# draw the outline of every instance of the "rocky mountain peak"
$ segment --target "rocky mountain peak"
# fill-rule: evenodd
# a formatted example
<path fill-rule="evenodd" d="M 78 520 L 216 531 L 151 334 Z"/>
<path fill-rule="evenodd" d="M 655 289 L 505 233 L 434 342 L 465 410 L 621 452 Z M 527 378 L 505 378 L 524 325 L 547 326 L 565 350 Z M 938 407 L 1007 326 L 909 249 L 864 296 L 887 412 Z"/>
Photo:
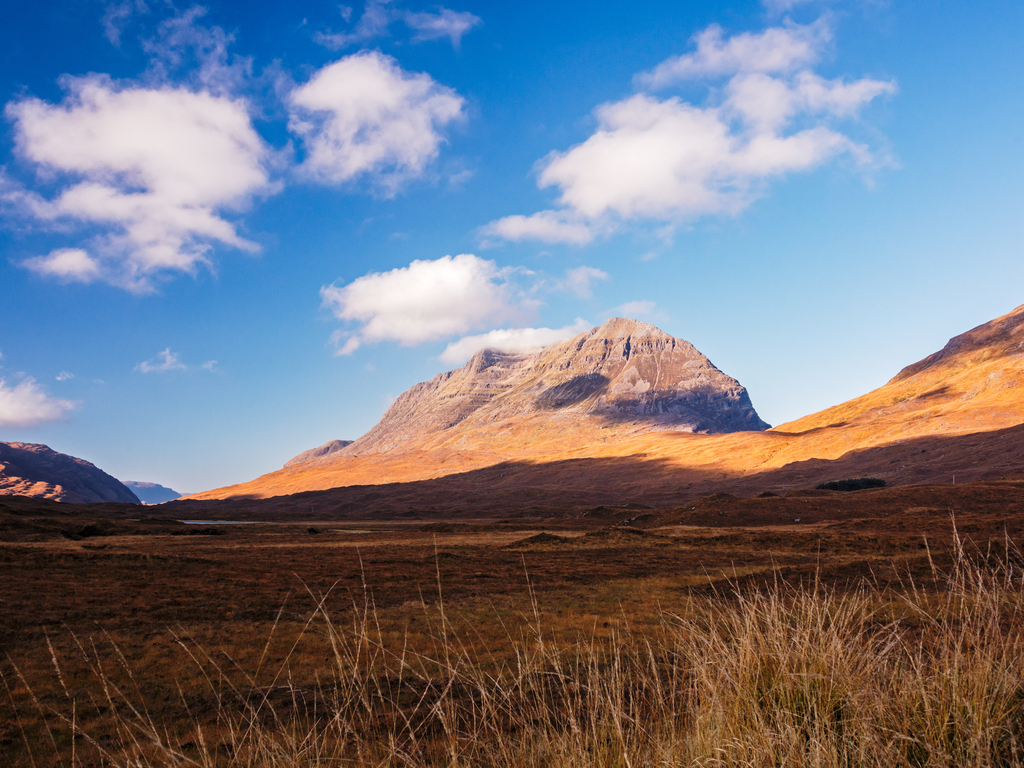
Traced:
<path fill-rule="evenodd" d="M 376 427 L 337 454 L 348 456 L 389 451 L 410 447 L 427 436 L 452 435 L 516 419 L 544 417 L 557 420 L 558 426 L 568 423 L 633 432 L 666 429 L 702 432 L 725 432 L 765 429 L 769 426 L 758 417 L 743 386 L 719 370 L 689 342 L 676 338 L 650 324 L 627 318 L 612 318 L 597 327 L 534 353 L 511 353 L 490 349 L 478 351 L 463 367 L 441 374 L 402 393 Z"/>

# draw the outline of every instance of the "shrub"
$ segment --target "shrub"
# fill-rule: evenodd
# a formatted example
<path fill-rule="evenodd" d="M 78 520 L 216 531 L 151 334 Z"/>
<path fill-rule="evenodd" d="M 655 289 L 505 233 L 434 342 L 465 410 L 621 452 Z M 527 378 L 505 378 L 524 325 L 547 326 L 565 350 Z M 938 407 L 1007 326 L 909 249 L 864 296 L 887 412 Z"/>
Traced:
<path fill-rule="evenodd" d="M 865 477 L 863 478 L 848 479 L 837 481 L 833 481 L 822 483 L 815 487 L 819 490 L 854 491 L 875 488 L 886 487 L 886 481 L 882 479 L 876 478 Z"/>

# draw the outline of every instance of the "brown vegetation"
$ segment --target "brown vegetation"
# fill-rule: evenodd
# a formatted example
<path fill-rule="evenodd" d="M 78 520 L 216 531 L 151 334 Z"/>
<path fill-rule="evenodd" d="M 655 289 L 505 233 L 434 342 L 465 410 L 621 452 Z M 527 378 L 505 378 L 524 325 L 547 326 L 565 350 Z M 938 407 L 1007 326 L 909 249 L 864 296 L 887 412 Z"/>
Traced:
<path fill-rule="evenodd" d="M 573 518 L 395 522 L 326 516 L 285 524 L 187 526 L 171 520 L 128 520 L 125 507 L 90 508 L 94 517 L 68 516 L 66 506 L 14 499 L 0 520 L 0 626 L 6 701 L 0 704 L 0 763 L 5 765 L 244 766 L 353 765 L 595 766 L 616 765 L 1020 765 L 1021 703 L 1024 699 L 1020 556 L 1007 540 L 1024 534 L 1019 482 L 738 498 L 722 493 L 677 509 L 604 508 Z M 951 511 L 969 545 L 956 548 Z"/>

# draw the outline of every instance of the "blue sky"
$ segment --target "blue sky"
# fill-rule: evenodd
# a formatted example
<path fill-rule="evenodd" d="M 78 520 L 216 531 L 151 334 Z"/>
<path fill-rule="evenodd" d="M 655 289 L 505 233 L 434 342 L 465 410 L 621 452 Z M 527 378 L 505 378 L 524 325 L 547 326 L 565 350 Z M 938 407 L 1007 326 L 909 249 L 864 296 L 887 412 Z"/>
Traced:
<path fill-rule="evenodd" d="M 7 7 L 0 30 L 0 153 L 0 440 L 36 441 L 87 459 L 121 479 L 156 481 L 186 493 L 249 479 L 328 439 L 356 437 L 375 424 L 395 394 L 461 362 L 482 344 L 528 349 L 625 313 L 690 341 L 747 387 L 762 418 L 775 425 L 867 392 L 960 332 L 1024 303 L 1024 8 L 1017 2 L 944 2 L 500 3 L 231 3 L 56 1 Z"/>

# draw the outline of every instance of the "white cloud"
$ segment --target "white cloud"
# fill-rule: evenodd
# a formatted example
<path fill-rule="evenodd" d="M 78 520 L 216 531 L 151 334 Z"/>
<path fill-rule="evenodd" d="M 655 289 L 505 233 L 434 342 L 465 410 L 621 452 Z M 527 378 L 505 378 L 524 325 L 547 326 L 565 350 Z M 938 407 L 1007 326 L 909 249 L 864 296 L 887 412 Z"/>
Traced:
<path fill-rule="evenodd" d="M 752 186 L 768 177 L 816 166 L 832 155 L 849 150 L 851 143 L 845 136 L 821 126 L 784 136 L 772 133 L 735 134 L 718 109 L 694 107 L 675 98 L 660 101 L 641 93 L 621 102 L 601 106 L 597 111 L 600 129 L 581 145 L 551 158 L 540 176 L 540 185 L 561 188 L 559 203 L 592 219 L 611 213 L 625 219 L 642 217 L 664 220 L 706 213 L 736 212 L 749 202 Z"/>
<path fill-rule="evenodd" d="M 179 355 L 168 348 L 160 352 L 153 358 L 138 365 L 135 369 L 143 373 L 163 373 L 174 370 L 186 370 L 187 366 L 180 360 Z"/>
<path fill-rule="evenodd" d="M 760 33 L 742 33 L 723 40 L 723 28 L 714 24 L 695 36 L 696 52 L 672 57 L 658 65 L 654 70 L 637 76 L 638 83 L 652 89 L 660 89 L 680 81 L 701 77 L 729 75 L 742 72 L 782 73 L 813 63 L 819 58 L 822 48 L 831 38 L 831 32 L 824 20 L 810 25 L 787 24 L 783 27 L 772 27 Z"/>
<path fill-rule="evenodd" d="M 90 283 L 100 278 L 102 273 L 99 263 L 89 255 L 87 251 L 80 248 L 63 248 L 52 251 L 49 255 L 33 257 L 22 261 L 21 265 L 44 276 L 53 277 L 63 282 L 73 282 Z"/>
<path fill-rule="evenodd" d="M 164 83 L 188 80 L 198 90 L 224 95 L 240 92 L 252 76 L 252 58 L 228 54 L 228 48 L 235 38 L 217 26 L 206 27 L 198 22 L 208 12 L 205 7 L 194 6 L 161 22 L 154 37 L 143 41 L 143 48 L 151 58 L 146 78 Z"/>
<path fill-rule="evenodd" d="M 449 38 L 456 51 L 460 48 L 462 37 L 482 21 L 472 13 L 453 11 L 440 6 L 438 13 L 422 12 L 403 12 L 392 6 L 388 0 L 369 0 L 364 7 L 364 11 L 351 31 L 336 33 L 317 33 L 313 38 L 319 43 L 333 50 L 339 50 L 353 45 L 364 44 L 376 38 L 389 35 L 389 27 L 395 20 L 400 20 L 415 33 L 412 38 L 413 43 Z M 345 21 L 350 22 L 352 14 L 352 7 L 342 6 L 340 10 Z"/>
<path fill-rule="evenodd" d="M 451 89 L 440 85 L 425 73 L 414 74 L 403 71 L 394 59 L 377 51 L 367 51 L 348 56 L 321 69 L 305 84 L 293 91 L 290 97 L 291 115 L 288 127 L 303 139 L 307 156 L 298 169 L 300 174 L 322 183 L 343 184 L 369 173 L 386 194 L 393 195 L 406 180 L 422 175 L 427 164 L 437 156 L 443 139 L 440 131 L 450 123 L 463 117 L 464 100 Z"/>
<path fill-rule="evenodd" d="M 656 305 L 654 301 L 642 300 L 627 302 L 612 309 L 605 313 L 608 316 L 615 316 L 635 319 L 637 318 L 654 316 L 656 309 Z"/>
<path fill-rule="evenodd" d="M 239 236 L 234 225 L 222 216 L 223 211 L 245 208 L 254 195 L 273 191 L 266 168 L 270 151 L 253 127 L 244 101 L 183 88 L 122 86 L 100 75 L 63 79 L 68 95 L 59 105 L 31 97 L 8 104 L 5 115 L 15 123 L 15 150 L 44 174 L 64 180 L 62 189 L 52 200 L 30 193 L 6 193 L 26 213 L 51 224 L 74 222 L 106 230 L 92 240 L 88 248 L 60 249 L 46 256 L 27 260 L 24 266 L 60 279 L 87 282 L 100 279 L 139 293 L 153 290 L 154 277 L 171 272 L 194 272 L 198 264 L 206 264 L 213 242 L 248 251 L 259 250 L 257 245 Z"/>
<path fill-rule="evenodd" d="M 824 114 L 842 118 L 854 116 L 865 105 L 879 96 L 895 93 L 897 87 L 892 82 L 864 79 L 847 84 L 843 79 L 828 80 L 808 71 L 799 72 L 791 81 L 780 80 L 760 73 L 737 75 L 727 85 L 728 97 L 724 106 L 758 131 L 773 132 L 780 129 L 795 116 Z"/>
<path fill-rule="evenodd" d="M 416 259 L 409 266 L 382 273 L 371 273 L 343 286 L 332 284 L 321 288 L 322 303 L 340 319 L 360 323 L 359 331 L 349 334 L 340 331 L 333 339 L 337 343 L 347 337 L 337 354 L 350 354 L 363 343 L 391 340 L 410 345 L 463 333 L 489 322 L 501 322 L 521 313 L 514 303 L 514 293 L 507 281 L 509 271 L 498 268 L 495 263 L 470 254 L 447 256 L 432 261 Z"/>
<path fill-rule="evenodd" d="M 878 162 L 870 148 L 836 129 L 835 122 L 856 117 L 861 108 L 879 96 L 895 93 L 896 83 L 866 78 L 847 83 L 844 79 L 826 80 L 808 69 L 832 36 L 826 22 L 803 26 L 789 24 L 756 34 L 744 33 L 727 39 L 716 25 L 697 36 L 697 52 L 670 59 L 638 81 L 659 87 L 687 77 L 728 77 L 724 87 L 713 89 L 706 105 L 698 106 L 674 97 L 662 99 L 643 93 L 596 108 L 597 130 L 582 143 L 564 152 L 553 152 L 541 163 L 538 186 L 558 188 L 558 209 L 505 217 L 482 228 L 481 234 L 506 239 L 585 243 L 599 232 L 611 232 L 620 221 L 651 220 L 674 224 L 708 214 L 737 214 L 762 194 L 770 181 L 790 173 L 811 170 L 840 155 L 849 155 L 863 168 Z"/>
<path fill-rule="evenodd" d="M 762 0 L 762 4 L 766 9 L 770 13 L 779 15 L 786 12 L 799 5 L 808 4 L 816 0 Z"/>
<path fill-rule="evenodd" d="M 581 266 L 566 271 L 566 276 L 561 285 L 566 289 L 580 298 L 589 298 L 592 294 L 591 283 L 598 280 L 605 281 L 609 280 L 609 275 L 602 270 L 587 266 Z"/>
<path fill-rule="evenodd" d="M 64 381 L 69 380 L 74 378 L 74 375 L 72 373 L 65 371 L 61 371 L 56 377 L 56 381 Z"/>
<path fill-rule="evenodd" d="M 104 34 L 112 45 L 119 47 L 121 35 L 129 22 L 136 13 L 144 13 L 147 9 L 145 3 L 141 0 L 121 0 L 117 2 L 106 2 L 102 19 L 102 24 L 104 28 Z"/>
<path fill-rule="evenodd" d="M 382 2 L 370 0 L 366 3 L 364 11 L 354 29 L 347 33 L 317 33 L 313 38 L 319 43 L 333 50 L 338 50 L 355 44 L 364 43 L 370 40 L 387 34 L 389 26 L 394 18 L 394 13 L 386 0 Z M 352 11 L 350 7 L 342 6 L 342 15 L 346 22 L 350 20 Z"/>
<path fill-rule="evenodd" d="M 548 243 L 565 243 L 580 245 L 590 242 L 594 236 L 589 225 L 585 222 L 573 219 L 569 213 L 558 211 L 542 211 L 529 216 L 513 215 L 501 218 L 480 229 L 485 239 L 493 236 L 505 240 L 516 242 L 524 240 L 537 240 Z"/>
<path fill-rule="evenodd" d="M 45 422 L 60 420 L 75 406 L 74 402 L 51 397 L 37 385 L 34 379 L 29 376 L 13 387 L 7 385 L 5 380 L 0 377 L 0 428 L 21 428 L 32 427 Z"/>
<path fill-rule="evenodd" d="M 449 38 L 455 50 L 460 50 L 461 38 L 474 27 L 481 23 L 481 19 L 473 14 L 466 12 L 457 12 L 441 7 L 439 13 L 434 14 L 425 12 L 405 14 L 404 19 L 407 26 L 416 31 L 412 42 L 427 41 Z"/>
<path fill-rule="evenodd" d="M 477 352 L 483 349 L 494 349 L 505 352 L 530 352 L 537 351 L 566 338 L 570 338 L 591 328 L 591 324 L 582 318 L 577 318 L 575 324 L 556 329 L 546 328 L 522 328 L 493 330 L 487 333 L 464 337 L 448 345 L 439 357 L 444 362 L 456 365 L 466 362 Z"/>
<path fill-rule="evenodd" d="M 200 367 L 204 370 L 211 372 L 214 372 L 220 370 L 217 368 L 218 364 L 218 360 L 210 360 L 203 363 Z"/>

